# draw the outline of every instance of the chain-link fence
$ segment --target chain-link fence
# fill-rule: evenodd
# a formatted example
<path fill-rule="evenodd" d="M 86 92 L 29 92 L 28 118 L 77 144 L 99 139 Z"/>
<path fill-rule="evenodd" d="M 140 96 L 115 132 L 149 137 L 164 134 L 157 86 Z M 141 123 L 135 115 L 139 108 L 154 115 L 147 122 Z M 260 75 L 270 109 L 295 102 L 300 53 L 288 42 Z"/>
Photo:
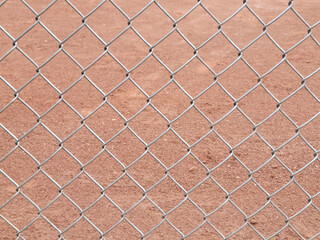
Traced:
<path fill-rule="evenodd" d="M 290 1 L 235 0 L 231 1 L 189 0 L 112 0 L 106 1 L 64 0 L 3 0 L 0 7 L 0 239 L 318 239 L 320 235 L 320 169 L 319 165 L 320 109 L 320 9 L 318 0 Z"/>

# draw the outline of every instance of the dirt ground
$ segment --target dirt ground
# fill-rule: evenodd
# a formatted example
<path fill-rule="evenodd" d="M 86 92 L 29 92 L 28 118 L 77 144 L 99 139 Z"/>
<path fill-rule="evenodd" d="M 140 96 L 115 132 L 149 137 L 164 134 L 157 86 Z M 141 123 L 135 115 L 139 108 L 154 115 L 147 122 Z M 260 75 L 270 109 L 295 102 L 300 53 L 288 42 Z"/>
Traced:
<path fill-rule="evenodd" d="M 293 9 L 312 27 L 312 32 L 291 9 L 267 27 L 266 34 L 250 45 L 263 31 L 263 24 L 245 7 L 229 21 L 224 22 L 244 4 L 239 0 L 203 0 L 191 13 L 176 24 L 177 30 L 163 40 L 158 42 L 174 28 L 174 22 L 186 14 L 199 1 L 191 0 L 156 0 L 172 16 L 172 20 L 154 3 L 134 19 L 129 20 L 148 4 L 148 0 L 119 0 L 107 1 L 96 10 L 90 13 L 100 2 L 80 0 L 58 1 L 43 12 L 52 0 L 24 0 L 35 12 L 31 11 L 21 0 L 7 0 L 0 4 L 0 239 L 99 239 L 102 234 L 104 239 L 223 239 L 318 239 L 320 235 L 320 166 L 318 154 L 320 147 L 320 74 L 320 25 L 315 25 L 320 19 L 320 5 L 317 0 L 293 1 Z M 288 7 L 288 0 L 247 0 L 248 7 L 265 23 L 269 23 Z M 111 41 L 128 26 L 132 26 L 115 41 Z M 221 31 L 210 41 L 204 44 L 216 31 Z M 309 34 L 308 38 L 299 45 L 293 46 Z M 205 9 L 223 24 L 219 25 Z M 35 23 L 34 27 L 25 34 L 21 35 Z M 116 7 L 126 13 L 128 20 Z M 10 34 L 14 41 L 5 34 L 4 30 Z M 81 26 L 80 30 L 68 37 Z"/>

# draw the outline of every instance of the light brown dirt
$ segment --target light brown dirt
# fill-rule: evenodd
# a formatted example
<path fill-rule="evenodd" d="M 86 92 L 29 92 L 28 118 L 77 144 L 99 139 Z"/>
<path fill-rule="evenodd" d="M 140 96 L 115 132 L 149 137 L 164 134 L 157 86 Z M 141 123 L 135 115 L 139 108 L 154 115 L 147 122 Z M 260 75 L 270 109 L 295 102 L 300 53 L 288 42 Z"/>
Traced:
<path fill-rule="evenodd" d="M 259 86 L 249 93 L 247 92 L 259 83 L 257 76 L 241 59 L 216 79 L 211 71 L 196 58 L 174 75 L 174 80 L 190 95 L 187 95 L 173 82 L 157 93 L 170 79 L 170 72 L 152 56 L 129 74 L 130 79 L 113 91 L 115 87 L 127 78 L 127 72 L 107 53 L 82 74 L 82 69 L 62 51 L 36 72 L 36 67 L 15 48 L 0 64 L 0 106 L 0 110 L 15 99 L 10 106 L 0 113 L 0 197 L 0 239 L 16 239 L 18 230 L 24 239 L 58 239 L 60 230 L 64 239 L 97 239 L 119 222 L 103 239 L 139 239 L 166 219 L 158 228 L 144 238 L 149 239 L 182 239 L 181 234 L 188 235 L 187 239 L 224 239 L 218 232 L 226 237 L 238 230 L 230 239 L 262 239 L 253 228 L 266 238 L 279 239 L 308 239 L 320 233 L 320 165 L 318 156 L 320 124 L 318 117 L 300 129 L 300 135 L 273 154 L 271 147 L 276 149 L 296 135 L 296 129 L 320 112 L 320 74 L 316 73 L 306 80 L 306 87 L 280 104 L 282 109 L 257 128 L 257 133 L 239 145 L 253 133 L 254 124 L 260 124 L 277 109 L 277 100 L 282 101 L 300 87 L 302 79 L 285 61 L 263 78 Z M 82 24 L 82 17 L 65 1 L 59 0 L 40 16 L 40 20 L 59 40 L 64 40 Z M 40 66 L 59 50 L 59 43 L 38 23 L 16 43 L 19 48 Z M 128 26 L 128 20 L 108 1 L 86 19 L 86 24 L 107 43 Z M 153 3 L 148 9 L 132 21 L 132 25 L 151 46 L 172 30 L 173 22 Z M 104 45 L 84 26 L 80 31 L 63 43 L 63 49 L 85 68 L 104 52 Z M 218 31 L 218 24 L 199 5 L 193 12 L 177 24 L 179 30 L 196 48 Z M 243 48 L 263 32 L 263 25 L 246 8 L 222 26 L 222 30 L 239 48 Z M 130 29 L 108 47 L 109 52 L 129 70 L 133 68 L 149 54 L 149 47 Z M 216 73 L 220 73 L 238 58 L 238 51 L 221 33 L 198 50 L 198 56 Z M 291 10 L 268 27 L 268 33 L 285 52 L 308 34 L 308 28 Z M 154 54 L 172 71 L 176 71 L 194 55 L 194 49 L 175 31 L 153 49 Z M 0 25 L 14 38 L 18 37 L 35 22 L 35 15 L 19 0 L 7 0 L 0 8 Z M 245 50 L 241 56 L 262 76 L 282 60 L 282 53 L 266 35 Z M 310 37 L 287 54 L 288 61 L 305 77 L 320 68 L 320 48 Z M 287 0 L 249 0 L 247 5 L 267 24 L 289 6 Z M 202 4 L 222 22 L 242 6 L 243 1 L 203 0 Z M 317 0 L 294 1 L 294 8 L 311 26 L 319 20 L 320 5 Z M 158 0 L 159 4 L 176 20 L 186 14 L 198 1 Z M 147 4 L 146 0 L 113 0 L 131 18 Z M 99 1 L 69 0 L 84 16 L 93 10 Z M 0 57 L 4 56 L 13 46 L 10 38 L 0 31 Z M 195 96 L 194 104 L 208 119 L 207 121 L 194 107 L 170 125 L 174 131 L 170 130 L 155 142 L 158 137 L 168 129 L 168 123 L 182 114 Z M 51 1 L 25 0 L 37 12 L 41 12 Z M 320 26 L 312 29 L 313 37 L 320 41 Z M 220 122 L 215 123 L 232 110 L 236 99 L 239 107 Z M 150 103 L 139 115 L 135 116 L 148 102 L 146 94 L 152 97 Z M 41 125 L 37 121 L 37 116 L 23 104 L 30 106 L 41 118 Z M 287 228 L 273 236 L 287 224 L 285 216 L 292 217 Z M 104 94 L 110 93 L 105 104 L 92 114 L 104 101 Z M 19 139 L 18 143 L 5 131 L 4 127 Z M 217 83 L 199 97 L 196 97 L 214 82 Z M 17 97 L 5 81 L 19 92 Z M 126 128 L 124 118 L 130 119 L 134 116 Z M 9 225 L 3 218 L 12 223 L 17 229 Z M 63 93 L 63 102 L 59 97 L 59 91 Z M 212 133 L 210 121 L 215 124 Z M 163 118 L 155 109 L 161 112 L 167 119 Z M 81 117 L 87 117 L 83 125 Z M 120 208 L 126 214 L 123 219 Z M 139 136 L 144 143 L 135 136 L 133 132 Z M 245 113 L 251 122 L 238 109 Z M 3 159 L 14 148 L 13 152 Z"/>

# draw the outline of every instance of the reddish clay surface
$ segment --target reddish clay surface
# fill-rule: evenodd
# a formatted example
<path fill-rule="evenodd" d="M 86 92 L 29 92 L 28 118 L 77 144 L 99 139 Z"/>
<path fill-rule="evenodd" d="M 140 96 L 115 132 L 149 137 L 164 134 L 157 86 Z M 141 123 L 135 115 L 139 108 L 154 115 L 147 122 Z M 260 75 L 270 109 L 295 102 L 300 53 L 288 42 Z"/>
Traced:
<path fill-rule="evenodd" d="M 238 58 L 238 50 L 220 33 L 197 51 L 207 67 L 196 57 L 173 76 L 175 81 L 158 91 L 172 79 L 170 72 L 151 56 L 128 75 L 130 79 L 113 91 L 116 86 L 128 77 L 125 69 L 107 54 L 90 66 L 104 51 L 104 46 L 86 26 L 64 42 L 62 51 L 44 65 L 47 60 L 59 50 L 59 43 L 40 24 L 44 25 L 61 41 L 65 39 L 82 24 L 82 17 L 65 2 L 59 0 L 40 16 L 40 22 L 17 41 L 17 47 L 0 62 L 0 110 L 12 101 L 10 106 L 0 111 L 0 239 L 34 239 L 57 239 L 62 231 L 62 239 L 98 239 L 105 231 L 104 239 L 138 239 L 150 232 L 144 239 L 180 239 L 188 234 L 187 239 L 223 239 L 238 230 L 230 239 L 262 239 L 256 231 L 268 239 L 309 239 L 320 233 L 320 166 L 318 154 L 320 147 L 320 116 L 305 124 L 320 111 L 320 72 L 302 81 L 320 67 L 320 47 L 310 37 L 287 54 L 285 59 L 301 73 L 301 77 L 285 61 L 258 82 L 258 77 L 241 59 L 215 79 L 210 67 L 217 75 Z M 128 26 L 128 20 L 108 1 L 86 18 L 86 23 L 106 44 Z M 131 22 L 132 26 L 151 46 L 173 29 L 173 22 L 154 3 Z M 245 47 L 263 32 L 263 25 L 245 8 L 221 27 L 223 33 L 241 49 Z M 108 46 L 108 51 L 129 70 L 133 68 L 149 54 L 149 47 L 130 29 Z M 282 60 L 283 52 L 265 35 L 242 52 L 242 57 L 258 74 L 263 75 Z M 290 10 L 267 28 L 267 32 L 285 52 L 308 34 L 308 27 Z M 199 6 L 178 23 L 178 29 L 196 48 L 218 31 L 218 24 Z M 175 31 L 153 49 L 153 54 L 174 72 L 194 56 L 194 49 Z M 35 15 L 19 0 L 9 0 L 0 6 L 0 24 L 15 40 L 35 22 Z M 288 7 L 288 0 L 248 0 L 248 6 L 267 24 Z M 243 1 L 203 0 L 202 3 L 221 23 L 242 6 Z M 318 0 L 294 1 L 294 9 L 311 26 L 320 20 Z M 198 1 L 158 0 L 159 4 L 176 20 L 188 12 Z M 147 4 L 148 0 L 113 0 L 131 18 Z M 99 1 L 69 0 L 84 16 L 98 5 Z M 13 46 L 13 41 L 0 30 L 0 55 L 1 59 Z M 25 0 L 39 14 L 52 0 Z M 312 36 L 320 42 L 320 24 L 312 29 Z M 40 67 L 40 71 L 23 55 L 21 51 L 25 53 Z M 81 68 L 67 56 L 67 51 L 85 70 L 83 75 Z M 166 134 L 168 124 L 179 116 Z M 193 100 L 194 106 L 181 116 Z M 104 102 L 104 94 L 109 94 L 104 105 L 94 112 Z M 149 232 L 165 219 L 157 229 Z M 17 142 L 4 128 L 17 138 Z M 126 127 L 124 118 L 130 120 Z M 295 131 L 300 125 L 299 136 Z M 201 95 L 212 83 L 216 83 Z M 288 98 L 297 89 L 301 90 Z M 114 229 L 109 229 L 122 220 Z M 232 110 L 228 116 L 218 121 Z M 277 100 L 282 103 L 279 109 Z M 16 149 L 4 158 L 12 149 Z"/>

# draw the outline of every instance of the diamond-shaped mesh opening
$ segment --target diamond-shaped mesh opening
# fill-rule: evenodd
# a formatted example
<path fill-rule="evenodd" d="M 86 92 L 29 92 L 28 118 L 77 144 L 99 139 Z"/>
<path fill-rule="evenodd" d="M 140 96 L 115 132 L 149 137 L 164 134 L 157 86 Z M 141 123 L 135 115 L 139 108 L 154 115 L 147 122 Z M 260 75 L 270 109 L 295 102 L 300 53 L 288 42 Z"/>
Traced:
<path fill-rule="evenodd" d="M 190 100 L 186 94 L 174 83 L 171 83 L 168 85 L 159 92 L 152 98 L 152 102 L 156 108 L 170 120 L 174 119 L 184 112 L 190 105 Z"/>
<path fill-rule="evenodd" d="M 93 203 L 100 197 L 101 193 L 101 189 L 88 177 L 84 174 L 82 174 L 75 179 L 63 190 L 66 195 L 71 199 L 74 201 L 76 200 L 77 205 L 83 209 L 90 206 Z M 81 199 L 80 201 L 78 200 Z"/>
<path fill-rule="evenodd" d="M 289 217 L 290 217 L 296 214 L 309 204 L 308 203 L 308 197 L 296 184 L 292 183 L 271 198 L 272 202 L 276 204 L 282 211 L 284 213 Z"/>
<path fill-rule="evenodd" d="M 278 190 L 282 189 L 290 180 L 290 172 L 282 165 L 277 160 L 273 159 L 270 162 L 253 175 L 254 179 L 259 183 L 262 188 L 270 194 L 275 192 Z"/>
<path fill-rule="evenodd" d="M 230 203 L 227 203 L 224 205 L 215 212 L 208 217 L 207 220 L 218 230 L 225 236 L 229 235 L 241 227 L 244 223 L 244 218 L 243 214 Z"/>
<path fill-rule="evenodd" d="M 44 210 L 42 214 L 53 224 L 58 228 L 61 230 L 65 229 L 77 220 L 80 216 L 80 212 L 77 207 L 72 204 L 66 197 L 62 195 L 52 203 L 49 207 Z"/>
<path fill-rule="evenodd" d="M 14 151 L 1 162 L 0 163 L 0 169 L 1 169 L 14 181 L 18 184 L 20 185 L 24 182 L 35 173 L 36 173 L 38 165 L 37 164 L 32 158 L 19 148 Z M 23 162 L 23 164 L 20 163 Z"/>
<path fill-rule="evenodd" d="M 234 155 L 244 164 L 248 167 L 251 171 L 256 169 L 261 166 L 268 160 L 270 159 L 272 155 L 271 156 L 272 151 L 262 139 L 256 135 L 254 135 L 248 139 L 242 144 L 234 150 Z"/>
<path fill-rule="evenodd" d="M 229 110 L 230 112 L 234 106 L 233 103 L 232 99 L 221 87 L 216 84 L 215 85 L 211 87 L 207 90 L 198 98 L 197 98 L 195 102 L 197 107 L 201 110 L 204 115 L 209 118 L 212 122 L 216 122 L 228 114 Z"/>
<path fill-rule="evenodd" d="M 288 96 L 301 86 L 301 80 L 302 80 L 296 72 L 285 62 L 283 62 L 276 68 L 270 73 L 264 77 L 262 81 L 264 85 L 272 94 L 274 96 L 279 100 L 282 100 Z"/>
<path fill-rule="evenodd" d="M 200 6 L 198 6 L 178 24 L 178 28 L 184 35 L 193 45 L 197 47 L 203 43 L 213 35 L 217 31 L 218 27 L 218 25 L 216 21 Z M 210 29 L 209 31 L 207 30 Z"/>
<path fill-rule="evenodd" d="M 282 104 L 282 108 L 297 125 L 301 125 L 306 122 L 313 117 L 316 113 L 320 112 L 320 102 L 311 95 L 306 89 L 302 88 L 302 89 L 292 96 Z M 300 109 L 298 113 L 293 110 L 298 109 L 296 108 Z"/>
<path fill-rule="evenodd" d="M 245 60 L 247 60 L 250 65 L 261 75 L 269 71 L 270 70 L 281 61 L 282 57 L 282 53 L 272 41 L 265 35 L 264 35 L 255 42 L 248 48 L 243 52 L 243 56 Z M 268 54 L 264 53 L 268 52 Z"/>
<path fill-rule="evenodd" d="M 75 60 L 84 67 L 88 66 L 91 63 L 96 59 L 102 54 L 104 50 L 104 46 L 103 45 L 99 40 L 88 28 L 84 26 L 79 30 L 70 38 L 63 44 L 63 48 L 69 53 L 70 53 Z"/>
<path fill-rule="evenodd" d="M 61 186 L 65 185 L 80 173 L 80 164 L 75 161 L 70 155 L 63 150 L 61 150 L 56 154 L 48 161 L 43 165 L 42 169 L 55 181 Z"/>
<path fill-rule="evenodd" d="M 283 15 L 276 21 L 268 27 L 268 31 L 276 42 L 285 50 L 289 49 L 301 40 L 307 35 L 307 31 L 308 29 L 306 25 L 299 19 L 293 11 L 288 11 Z"/>
<path fill-rule="evenodd" d="M 175 239 L 179 239 L 181 236 L 173 227 L 166 222 L 164 222 L 152 232 L 148 235 L 148 239 L 150 239 L 154 240 L 163 238 L 164 239 L 172 238 Z"/>
<path fill-rule="evenodd" d="M 167 167 L 170 167 L 177 162 L 184 156 L 187 154 L 187 146 L 171 131 L 169 131 L 154 143 L 150 146 L 149 151 L 159 160 Z"/>
<path fill-rule="evenodd" d="M 261 87 L 257 88 L 251 92 L 239 102 L 239 107 L 253 122 L 258 123 L 262 122 L 264 120 L 269 116 L 275 111 L 277 110 L 277 103 L 268 92 L 267 92 Z"/>
<path fill-rule="evenodd" d="M 133 30 L 129 29 L 124 33 L 115 41 L 109 46 L 109 49 L 112 54 L 128 69 L 130 69 L 134 67 L 138 64 L 147 56 L 148 52 L 148 47 L 143 41 Z"/>
<path fill-rule="evenodd" d="M 114 225 L 121 219 L 121 213 L 119 209 L 112 203 L 107 199 L 103 197 L 86 211 L 84 215 L 96 226 L 99 230 L 104 232 L 108 230 Z"/>
<path fill-rule="evenodd" d="M 106 146 L 109 151 L 121 162 L 125 165 L 129 165 L 143 154 L 145 150 L 145 147 L 143 143 L 129 130 L 125 130 L 108 144 Z"/>
<path fill-rule="evenodd" d="M 163 211 L 167 213 L 169 211 L 173 209 L 180 203 L 184 200 L 184 192 L 169 176 L 162 181 L 154 188 L 150 191 L 148 193 L 148 197 L 158 205 Z"/>
<path fill-rule="evenodd" d="M 59 143 L 50 132 L 46 130 L 43 126 L 39 125 L 32 131 L 20 141 L 21 146 L 25 149 L 34 157 L 40 162 L 43 162 L 55 153 L 59 148 Z"/>
<path fill-rule="evenodd" d="M 64 143 L 64 147 L 83 164 L 85 164 L 92 159 L 101 151 L 102 147 L 102 144 L 90 131 L 83 127 L 73 135 Z"/>
<path fill-rule="evenodd" d="M 212 212 L 218 208 L 225 200 L 226 195 L 224 191 L 215 183 L 210 179 L 209 179 L 202 183 L 194 190 L 188 195 L 191 200 L 198 206 L 207 214 L 211 213 Z"/>
<path fill-rule="evenodd" d="M 167 219 L 180 231 L 184 234 L 187 234 L 197 227 L 204 221 L 203 218 L 204 217 L 202 213 L 189 201 L 186 201 L 183 203 L 176 209 L 167 216 Z"/>
<path fill-rule="evenodd" d="M 130 74 L 131 78 L 149 95 L 153 94 L 166 84 L 170 79 L 170 75 L 166 68 L 157 60 L 153 57 L 151 56 Z"/>
<path fill-rule="evenodd" d="M 13 134 L 17 137 L 20 137 L 26 134 L 32 127 L 36 125 L 37 121 L 36 116 L 29 108 L 22 103 L 16 99 L 9 107 L 5 109 L 4 113 L 6 114 L 0 114 L 0 122 Z"/>
<path fill-rule="evenodd" d="M 36 67 L 21 53 L 17 50 L 13 50 L 9 55 L 0 62 L 0 73 L 2 78 L 3 78 L 15 88 L 17 89 L 21 87 L 27 82 L 34 76 L 36 75 Z"/>
<path fill-rule="evenodd" d="M 122 115 L 128 119 L 129 118 L 130 118 L 139 112 L 146 104 L 146 96 L 129 80 L 126 81 L 126 82 L 119 87 L 108 96 L 108 102 L 112 104 Z"/>
<path fill-rule="evenodd" d="M 36 111 L 39 115 L 44 113 L 50 109 L 59 99 L 59 93 L 53 88 L 40 76 L 39 76 L 34 79 L 19 93 L 19 97 L 25 101 L 32 109 Z"/>
<path fill-rule="evenodd" d="M 175 78 L 180 85 L 192 96 L 194 97 L 196 96 L 205 90 L 214 82 L 214 75 L 210 71 L 201 61 L 196 58 L 189 63 L 181 70 L 175 75 Z M 203 79 L 203 81 L 199 82 L 198 79 Z"/>
<path fill-rule="evenodd" d="M 88 81 L 84 78 L 82 78 L 82 79 L 72 86 L 72 88 L 67 91 L 64 95 L 64 99 L 83 116 L 87 116 L 101 104 L 103 100 L 103 95 Z"/>
<path fill-rule="evenodd" d="M 66 103 L 62 102 L 60 102 L 52 109 L 42 118 L 43 123 L 52 131 L 53 131 L 55 135 L 61 139 L 65 138 L 74 132 L 81 124 L 81 119 Z"/>
<path fill-rule="evenodd" d="M 254 228 L 258 231 L 265 237 L 263 238 L 267 238 L 269 237 L 273 234 L 278 231 L 286 225 L 285 220 L 286 220 L 284 216 L 273 206 L 269 204 L 258 213 L 252 217 L 249 221 Z"/>
<path fill-rule="evenodd" d="M 307 76 L 315 71 L 319 69 L 320 65 L 320 59 L 319 61 L 320 51 L 319 46 L 314 40 L 309 37 L 304 41 L 297 46 L 290 52 L 288 54 L 287 58 L 302 75 Z"/>
<path fill-rule="evenodd" d="M 220 33 L 217 35 L 203 46 L 201 47 L 199 51 L 199 55 L 206 63 L 209 67 L 210 67 L 217 73 L 221 72 L 229 66 L 236 60 L 238 56 L 238 52 L 234 46 Z"/>
<path fill-rule="evenodd" d="M 18 1 L 14 1 L 10 0 L 12 1 L 2 1 L 1 4 L 0 14 L 1 18 L 1 23 L 2 27 L 8 31 L 10 35 L 16 38 L 23 34 L 27 28 L 31 26 L 34 21 L 34 15 L 22 2 Z M 14 24 L 11 23 L 14 18 Z"/>
<path fill-rule="evenodd" d="M 299 137 L 297 137 L 289 143 L 287 144 L 276 153 L 277 157 L 293 172 L 297 171 L 301 169 L 309 163 L 314 157 L 314 151 Z"/>
<path fill-rule="evenodd" d="M 87 23 L 106 43 L 109 42 L 117 36 L 121 31 L 127 27 L 127 20 L 118 9 L 114 6 L 108 1 L 106 1 L 87 18 Z M 89 9 L 84 6 L 87 4 L 93 5 L 93 1 L 88 2 L 86 1 L 80 1 L 84 3 L 81 3 L 78 1 L 74 1 L 76 5 L 83 6 L 81 7 L 85 10 Z M 102 2 L 101 0 L 98 1 Z M 98 4 L 94 5 L 97 6 Z"/>
<path fill-rule="evenodd" d="M 36 221 L 24 231 L 23 232 L 22 234 L 23 238 L 28 239 L 39 239 L 43 238 L 52 239 L 58 238 L 59 233 L 53 228 L 51 224 L 50 224 L 45 220 L 42 218 L 40 218 Z"/>
<path fill-rule="evenodd" d="M 208 120 L 200 113 L 194 108 L 192 108 L 189 110 L 176 121 L 172 124 L 173 129 L 188 143 L 191 144 L 195 142 L 201 138 L 207 133 L 210 131 L 210 124 Z"/>
<path fill-rule="evenodd" d="M 133 21 L 133 25 L 136 30 L 141 34 L 143 38 L 151 44 L 154 44 L 164 37 L 167 33 L 169 33 L 172 28 L 173 23 L 158 6 L 154 3 L 153 3 Z M 151 30 L 155 28 L 157 29 L 156 33 Z"/>
<path fill-rule="evenodd" d="M 231 195 L 231 199 L 248 217 L 256 212 L 267 203 L 267 196 L 252 180 L 245 185 L 243 186 L 237 191 Z"/>
<path fill-rule="evenodd" d="M 190 155 L 189 154 L 188 156 L 176 166 L 170 170 L 170 174 L 183 188 L 187 190 L 187 191 L 192 189 L 194 187 L 204 179 L 205 179 L 207 175 L 207 171 L 206 170 L 195 158 Z"/>
<path fill-rule="evenodd" d="M 127 176 L 123 176 L 121 179 L 111 186 L 105 191 L 105 194 L 110 197 L 111 200 L 119 207 L 124 211 L 128 210 L 134 206 L 143 198 L 142 189 L 138 187 L 138 186 L 132 179 Z"/>
<path fill-rule="evenodd" d="M 233 157 L 231 157 L 225 162 L 211 173 L 211 175 L 226 191 L 230 192 L 234 190 L 242 184 L 248 179 L 248 171 Z M 237 171 L 234 170 L 237 169 Z"/>
<path fill-rule="evenodd" d="M 44 174 L 40 172 L 32 178 L 25 184 L 22 186 L 21 191 L 25 194 L 36 204 L 41 208 L 45 207 L 46 206 L 54 200 L 54 198 L 58 196 L 59 192 L 58 193 L 59 188 Z"/>
<path fill-rule="evenodd" d="M 155 55 L 160 58 L 160 59 L 167 67 L 173 71 L 177 70 L 179 68 L 185 64 L 193 55 L 193 50 L 189 44 L 175 31 L 172 33 L 167 37 L 158 45 L 156 47 L 154 50 Z"/>
<path fill-rule="evenodd" d="M 32 205 L 29 201 L 20 194 L 19 194 L 0 210 L 0 214 L 13 224 L 19 229 L 23 228 L 32 221 L 38 216 L 37 211 L 38 213 L 37 208 Z"/>
<path fill-rule="evenodd" d="M 260 35 L 263 26 L 255 16 L 246 8 L 244 8 L 229 21 L 223 25 L 223 32 L 240 48 L 242 48 L 246 46 L 250 43 L 256 38 Z"/>
<path fill-rule="evenodd" d="M 278 147 L 282 144 L 289 140 L 295 133 L 295 128 L 293 124 L 280 112 L 278 112 L 275 114 L 265 122 L 257 128 L 260 135 L 273 147 Z"/>
<path fill-rule="evenodd" d="M 65 90 L 78 79 L 81 75 L 81 71 L 80 69 L 75 62 L 68 57 L 64 52 L 59 52 L 55 57 L 51 59 L 48 63 L 41 68 L 41 73 L 57 88 L 61 91 Z"/>
<path fill-rule="evenodd" d="M 124 125 L 124 121 L 116 111 L 114 111 L 111 107 L 106 104 L 102 106 L 88 118 L 85 121 L 86 125 L 98 136 L 104 141 L 108 140 L 122 129 L 123 129 Z"/>
<path fill-rule="evenodd" d="M 81 239 L 82 236 L 85 236 L 91 239 L 96 239 L 100 237 L 100 235 L 99 233 L 89 222 L 82 218 L 81 220 L 74 225 L 66 232 L 61 235 L 66 239 Z"/>
<path fill-rule="evenodd" d="M 225 139 L 230 145 L 234 146 L 238 144 L 252 133 L 252 125 L 246 117 L 238 110 L 235 110 L 231 113 L 225 118 L 215 126 L 216 131 L 221 135 L 221 137 Z M 231 131 L 234 134 L 230 134 Z"/>
<path fill-rule="evenodd" d="M 1 206 L 7 202 L 16 192 L 16 188 L 17 188 L 14 183 L 11 182 L 5 175 L 1 173 L 0 176 L 0 187 L 2 190 L 0 193 L 0 206 Z"/>
<path fill-rule="evenodd" d="M 239 60 L 233 65 L 225 72 L 221 75 L 220 75 L 218 79 L 221 84 L 228 92 L 230 94 L 235 98 L 237 99 L 244 95 L 245 94 L 257 84 L 257 77 L 256 75 L 243 61 Z M 244 72 L 240 75 L 239 76 L 239 71 L 243 71 Z"/>
<path fill-rule="evenodd" d="M 202 163 L 206 165 L 209 169 L 211 169 L 216 166 L 224 160 L 230 155 L 230 149 L 216 134 L 212 133 L 211 134 L 202 140 L 196 145 L 192 148 L 192 153 L 195 154 Z"/>
<path fill-rule="evenodd" d="M 86 76 L 88 76 L 93 83 L 99 87 L 104 93 L 108 93 L 112 90 L 125 79 L 126 73 L 126 71 L 115 61 L 113 59 L 109 54 L 105 54 L 93 65 L 86 71 Z"/>
<path fill-rule="evenodd" d="M 58 42 L 39 24 L 36 25 L 18 41 L 19 47 L 30 57 L 39 65 L 43 63 L 51 57 L 55 52 L 58 46 Z"/>
<path fill-rule="evenodd" d="M 157 209 L 155 205 L 153 205 L 150 201 L 146 200 L 143 200 L 143 201 L 139 203 L 139 205 L 134 208 L 128 213 L 126 214 L 126 218 L 132 223 L 141 231 L 144 233 L 147 233 L 162 221 L 162 216 L 161 211 Z M 145 221 L 145 216 L 148 220 L 149 221 Z"/>
<path fill-rule="evenodd" d="M 84 169 L 95 181 L 104 188 L 108 186 L 121 176 L 123 173 L 123 169 L 121 165 L 113 158 L 107 153 L 105 151 L 102 153 L 96 158 L 87 165 Z"/>
<path fill-rule="evenodd" d="M 130 121 L 129 126 L 146 142 L 150 142 L 154 140 L 160 136 L 161 134 L 167 130 L 167 123 L 163 117 L 155 110 L 151 107 L 147 107 L 133 119 Z"/>
<path fill-rule="evenodd" d="M 140 185 L 146 189 L 148 189 L 153 186 L 160 180 L 164 177 L 165 170 L 150 154 L 146 154 L 148 155 L 145 155 L 138 161 L 127 170 L 127 171 Z"/>

